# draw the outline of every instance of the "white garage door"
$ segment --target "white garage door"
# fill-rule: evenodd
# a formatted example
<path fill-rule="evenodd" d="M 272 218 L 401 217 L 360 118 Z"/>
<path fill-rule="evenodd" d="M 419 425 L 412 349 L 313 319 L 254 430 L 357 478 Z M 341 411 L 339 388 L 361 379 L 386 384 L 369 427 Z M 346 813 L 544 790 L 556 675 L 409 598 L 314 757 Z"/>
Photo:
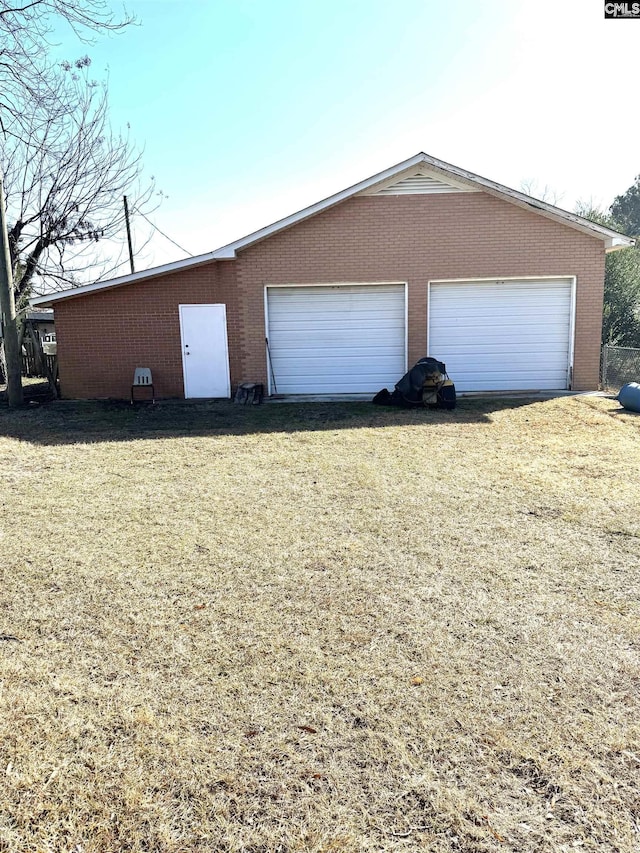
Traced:
<path fill-rule="evenodd" d="M 406 371 L 405 286 L 396 284 L 376 285 L 358 285 L 267 287 L 268 339 L 272 370 L 271 391 L 286 394 L 373 393 L 384 387 L 392 387 Z"/>
<path fill-rule="evenodd" d="M 572 283 L 570 279 L 513 281 L 476 281 L 449 283 L 434 283 L 430 284 L 428 346 L 430 355 L 446 363 L 449 374 L 459 391 L 520 390 L 558 390 L 567 388 L 571 341 Z"/>

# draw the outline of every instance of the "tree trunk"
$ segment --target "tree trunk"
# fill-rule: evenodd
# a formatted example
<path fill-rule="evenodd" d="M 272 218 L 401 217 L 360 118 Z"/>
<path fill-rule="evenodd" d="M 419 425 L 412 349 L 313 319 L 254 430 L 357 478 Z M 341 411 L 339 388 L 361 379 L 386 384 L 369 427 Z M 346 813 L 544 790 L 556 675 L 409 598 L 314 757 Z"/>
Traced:
<path fill-rule="evenodd" d="M 24 402 L 21 376 L 21 350 L 18 338 L 11 266 L 5 209 L 4 184 L 0 173 L 0 318 L 2 322 L 2 334 L 6 367 L 7 396 L 10 407 L 20 407 Z"/>

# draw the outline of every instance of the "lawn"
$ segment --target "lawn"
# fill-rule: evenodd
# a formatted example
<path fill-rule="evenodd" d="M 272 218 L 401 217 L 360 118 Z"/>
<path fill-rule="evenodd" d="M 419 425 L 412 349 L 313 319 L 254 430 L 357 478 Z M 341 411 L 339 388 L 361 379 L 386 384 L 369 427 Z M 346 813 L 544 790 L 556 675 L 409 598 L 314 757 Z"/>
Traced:
<path fill-rule="evenodd" d="M 55 403 L 14 412 L 0 409 L 1 505 L 0 548 L 0 850 L 4 853 L 185 853 L 211 851 L 254 853 L 405 851 L 596 851 L 630 853 L 640 847 L 640 416 L 624 414 L 610 398 L 577 397 L 545 401 L 463 401 L 456 412 L 388 411 L 363 404 L 139 406 Z"/>

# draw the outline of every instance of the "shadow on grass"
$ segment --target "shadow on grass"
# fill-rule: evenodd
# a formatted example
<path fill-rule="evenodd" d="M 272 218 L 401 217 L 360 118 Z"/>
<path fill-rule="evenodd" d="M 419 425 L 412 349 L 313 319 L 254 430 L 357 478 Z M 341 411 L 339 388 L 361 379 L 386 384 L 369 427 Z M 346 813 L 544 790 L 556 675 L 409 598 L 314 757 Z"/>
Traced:
<path fill-rule="evenodd" d="M 41 405 L 31 405 L 19 410 L 9 410 L 5 403 L 0 405 L 0 435 L 43 445 L 103 442 L 190 436 L 240 435 L 261 433 L 329 431 L 364 428 L 381 428 L 405 425 L 437 425 L 445 432 L 449 426 L 467 423 L 489 423 L 491 414 L 532 404 L 541 399 L 478 399 L 462 398 L 454 411 L 430 410 L 422 408 L 407 410 L 375 406 L 371 402 L 269 403 L 258 406 L 240 406 L 227 401 L 188 402 L 182 401 L 162 401 L 154 406 L 144 403 L 131 404 L 120 401 L 56 401 Z"/>
<path fill-rule="evenodd" d="M 632 410 L 625 408 L 620 405 L 620 407 L 609 411 L 606 413 L 612 417 L 627 416 L 636 417 L 640 417 L 640 412 L 636 412 Z"/>

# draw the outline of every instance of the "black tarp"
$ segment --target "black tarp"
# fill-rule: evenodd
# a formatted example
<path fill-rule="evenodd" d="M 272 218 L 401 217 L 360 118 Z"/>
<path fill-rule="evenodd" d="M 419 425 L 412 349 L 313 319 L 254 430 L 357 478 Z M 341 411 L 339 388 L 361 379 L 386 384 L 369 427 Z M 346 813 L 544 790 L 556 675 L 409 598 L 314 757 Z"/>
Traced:
<path fill-rule="evenodd" d="M 392 394 L 385 388 L 374 397 L 373 402 L 382 405 L 392 405 L 408 407 L 417 406 L 422 406 L 424 402 L 423 396 L 425 389 L 429 389 L 435 394 L 442 385 L 447 377 L 445 364 L 432 357 L 424 357 L 417 362 L 396 384 Z"/>

